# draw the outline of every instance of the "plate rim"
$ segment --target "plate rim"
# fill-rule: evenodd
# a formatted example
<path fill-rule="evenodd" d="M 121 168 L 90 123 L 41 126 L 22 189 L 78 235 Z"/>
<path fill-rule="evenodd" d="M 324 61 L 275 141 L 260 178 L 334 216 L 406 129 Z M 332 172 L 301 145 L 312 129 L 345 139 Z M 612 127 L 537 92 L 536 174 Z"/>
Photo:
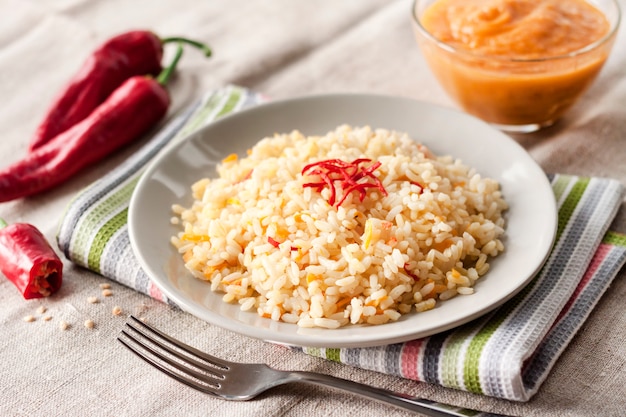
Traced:
<path fill-rule="evenodd" d="M 177 291 L 173 291 L 155 276 L 154 266 L 144 257 L 140 245 L 140 240 L 133 220 L 136 216 L 142 190 L 163 162 L 173 153 L 201 137 L 216 126 L 230 123 L 234 120 L 248 117 L 252 114 L 295 104 L 303 105 L 308 102 L 334 100 L 388 100 L 429 107 L 436 111 L 443 112 L 491 130 L 492 134 L 506 141 L 507 145 L 526 156 L 526 162 L 545 177 L 544 185 L 552 191 L 548 177 L 538 164 L 522 146 L 512 138 L 474 117 L 454 109 L 410 98 L 379 94 L 347 92 L 349 93 L 311 94 L 276 100 L 258 104 L 226 115 L 191 133 L 177 143 L 168 145 L 147 164 L 131 196 L 128 213 L 128 231 L 132 250 L 142 269 L 153 283 L 171 300 L 179 307 L 191 314 L 212 324 L 249 337 L 288 345 L 314 347 L 343 348 L 377 346 L 406 341 L 442 332 L 468 322 L 497 308 L 518 294 L 542 268 L 549 256 L 556 237 L 558 218 L 557 206 L 554 198 L 552 208 L 551 237 L 546 236 L 543 258 L 535 261 L 536 265 L 532 272 L 514 291 L 510 292 L 485 308 L 477 310 L 459 319 L 446 322 L 432 331 L 418 333 L 404 332 L 395 337 L 383 339 L 375 337 L 358 337 L 354 340 L 320 340 L 313 330 L 310 335 L 302 334 L 295 335 L 276 333 L 270 329 L 253 326 L 246 323 L 235 322 L 207 309 L 201 315 L 189 305 L 189 300 Z M 321 329 L 322 331 L 340 333 L 342 329 Z M 368 328 L 393 325 L 393 323 L 364 327 Z"/>

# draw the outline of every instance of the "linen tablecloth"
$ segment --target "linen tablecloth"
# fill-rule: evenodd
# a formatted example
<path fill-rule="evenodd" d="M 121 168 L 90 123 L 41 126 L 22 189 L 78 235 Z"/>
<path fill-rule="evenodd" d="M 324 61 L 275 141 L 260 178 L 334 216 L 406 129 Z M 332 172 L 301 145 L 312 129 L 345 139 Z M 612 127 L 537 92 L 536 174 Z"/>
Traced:
<path fill-rule="evenodd" d="M 115 340 L 130 313 L 140 316 L 159 328 L 202 350 L 239 361 L 267 362 L 277 368 L 316 371 L 439 401 L 482 410 L 521 416 L 541 417 L 622 416 L 626 407 L 626 316 L 623 301 L 626 297 L 626 271 L 621 270 L 556 361 L 537 392 L 527 402 L 511 401 L 400 377 L 344 364 L 241 336 L 212 325 L 70 261 L 59 251 L 65 262 L 64 285 L 58 293 L 44 300 L 24 300 L 8 280 L 0 275 L 0 415 L 5 416 L 181 416 L 342 416 L 349 415 L 405 417 L 412 414 L 360 398 L 317 387 L 298 385 L 282 387 L 251 402 L 229 403 L 191 390 L 142 363 Z M 24 156 L 28 141 L 50 101 L 95 46 L 114 35 L 133 28 L 151 29 L 162 36 L 185 36 L 209 42 L 214 53 L 210 60 L 193 50 L 186 52 L 169 86 L 173 104 L 170 115 L 178 114 L 198 99 L 201 93 L 234 83 L 279 99 L 314 93 L 361 92 L 403 96 L 451 107 L 456 107 L 434 79 L 416 45 L 410 22 L 411 0 L 312 0 L 230 0 L 158 2 L 145 0 L 0 0 L 0 93 L 4 99 L 0 119 L 0 162 L 5 165 Z M 585 178 L 613 178 L 626 185 L 626 30 L 619 29 L 613 53 L 594 84 L 558 125 L 537 133 L 514 136 L 546 172 Z M 67 206 L 77 195 L 139 152 L 146 142 L 141 141 L 90 167 L 56 189 L 34 197 L 0 204 L 0 216 L 10 222 L 24 221 L 36 225 L 53 244 Z M 609 230 L 626 233 L 626 213 L 623 202 Z M 359 366 L 374 362 L 381 352 L 361 350 Z M 329 350 L 328 358 L 346 361 L 354 357 Z M 571 321 L 563 315 L 563 324 L 553 328 L 554 334 Z M 101 285 L 110 285 L 111 296 L 103 296 Z M 88 318 L 96 323 L 91 330 L 82 325 Z M 426 346 L 435 347 L 442 340 L 433 338 Z M 67 330 L 59 330 L 61 320 L 71 325 Z M 112 315 L 114 306 L 122 308 L 122 315 Z M 626 10 L 626 0 L 618 0 L 622 10 Z M 34 323 L 21 320 L 33 315 Z M 441 346 L 453 346 L 448 339 Z"/>

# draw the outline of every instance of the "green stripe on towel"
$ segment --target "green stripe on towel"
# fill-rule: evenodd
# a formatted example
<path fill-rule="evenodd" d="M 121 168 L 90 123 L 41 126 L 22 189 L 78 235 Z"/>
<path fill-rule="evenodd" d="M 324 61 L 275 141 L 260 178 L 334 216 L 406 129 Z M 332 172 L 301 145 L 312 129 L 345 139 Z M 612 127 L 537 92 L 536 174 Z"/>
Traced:
<path fill-rule="evenodd" d="M 105 249 L 106 245 L 114 234 L 120 230 L 127 222 L 128 213 L 128 209 L 124 208 L 123 210 L 109 220 L 105 224 L 98 232 L 95 236 L 94 243 L 91 247 L 88 258 L 88 268 L 100 274 L 101 270 L 101 257 Z"/>

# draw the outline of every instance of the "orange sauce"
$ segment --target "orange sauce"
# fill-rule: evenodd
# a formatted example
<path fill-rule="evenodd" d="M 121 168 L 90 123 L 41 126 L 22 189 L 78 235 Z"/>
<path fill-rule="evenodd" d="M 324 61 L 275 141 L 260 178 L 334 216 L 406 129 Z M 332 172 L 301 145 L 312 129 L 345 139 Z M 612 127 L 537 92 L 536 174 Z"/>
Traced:
<path fill-rule="evenodd" d="M 608 55 L 611 42 L 583 53 L 574 53 L 605 37 L 610 30 L 610 24 L 602 12 L 586 0 L 436 0 L 419 17 L 422 27 L 438 40 L 452 47 L 454 51 L 425 41 L 421 42 L 423 52 L 433 71 L 449 94 L 467 111 L 489 122 L 504 125 L 550 124 L 564 113 L 587 88 L 600 70 Z"/>

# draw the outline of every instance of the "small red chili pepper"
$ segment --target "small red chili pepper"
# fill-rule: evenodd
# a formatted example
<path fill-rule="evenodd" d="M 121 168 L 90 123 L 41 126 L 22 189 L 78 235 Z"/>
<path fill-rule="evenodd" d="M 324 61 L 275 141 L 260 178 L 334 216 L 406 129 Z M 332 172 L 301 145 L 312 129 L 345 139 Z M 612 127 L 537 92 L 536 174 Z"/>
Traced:
<path fill-rule="evenodd" d="M 35 194 L 62 183 L 76 173 L 144 134 L 165 116 L 170 103 L 170 98 L 165 86 L 182 54 L 182 49 L 179 44 L 178 52 L 170 66 L 163 71 L 157 79 L 147 76 L 133 76 L 124 83 L 104 102 L 85 119 L 57 136 L 28 155 L 23 159 L 0 171 L 0 203 Z"/>
<path fill-rule="evenodd" d="M 210 49 L 195 41 L 183 38 L 169 38 L 161 39 L 153 32 L 142 30 L 133 30 L 116 36 L 108 40 L 99 47 L 89 56 L 80 69 L 54 100 L 35 132 L 29 144 L 29 151 L 33 151 L 84 119 L 103 102 L 124 82 L 131 77 L 136 76 L 150 75 L 157 76 L 161 71 L 161 61 L 163 53 L 163 44 L 171 42 L 184 42 L 204 48 L 207 56 L 211 53 Z"/>
<path fill-rule="evenodd" d="M 0 270 L 17 288 L 22 294 L 25 299 L 40 298 L 51 295 L 61 287 L 62 279 L 63 264 L 41 232 L 33 224 L 19 223 L 8 225 L 4 220 L 0 219 Z"/>

